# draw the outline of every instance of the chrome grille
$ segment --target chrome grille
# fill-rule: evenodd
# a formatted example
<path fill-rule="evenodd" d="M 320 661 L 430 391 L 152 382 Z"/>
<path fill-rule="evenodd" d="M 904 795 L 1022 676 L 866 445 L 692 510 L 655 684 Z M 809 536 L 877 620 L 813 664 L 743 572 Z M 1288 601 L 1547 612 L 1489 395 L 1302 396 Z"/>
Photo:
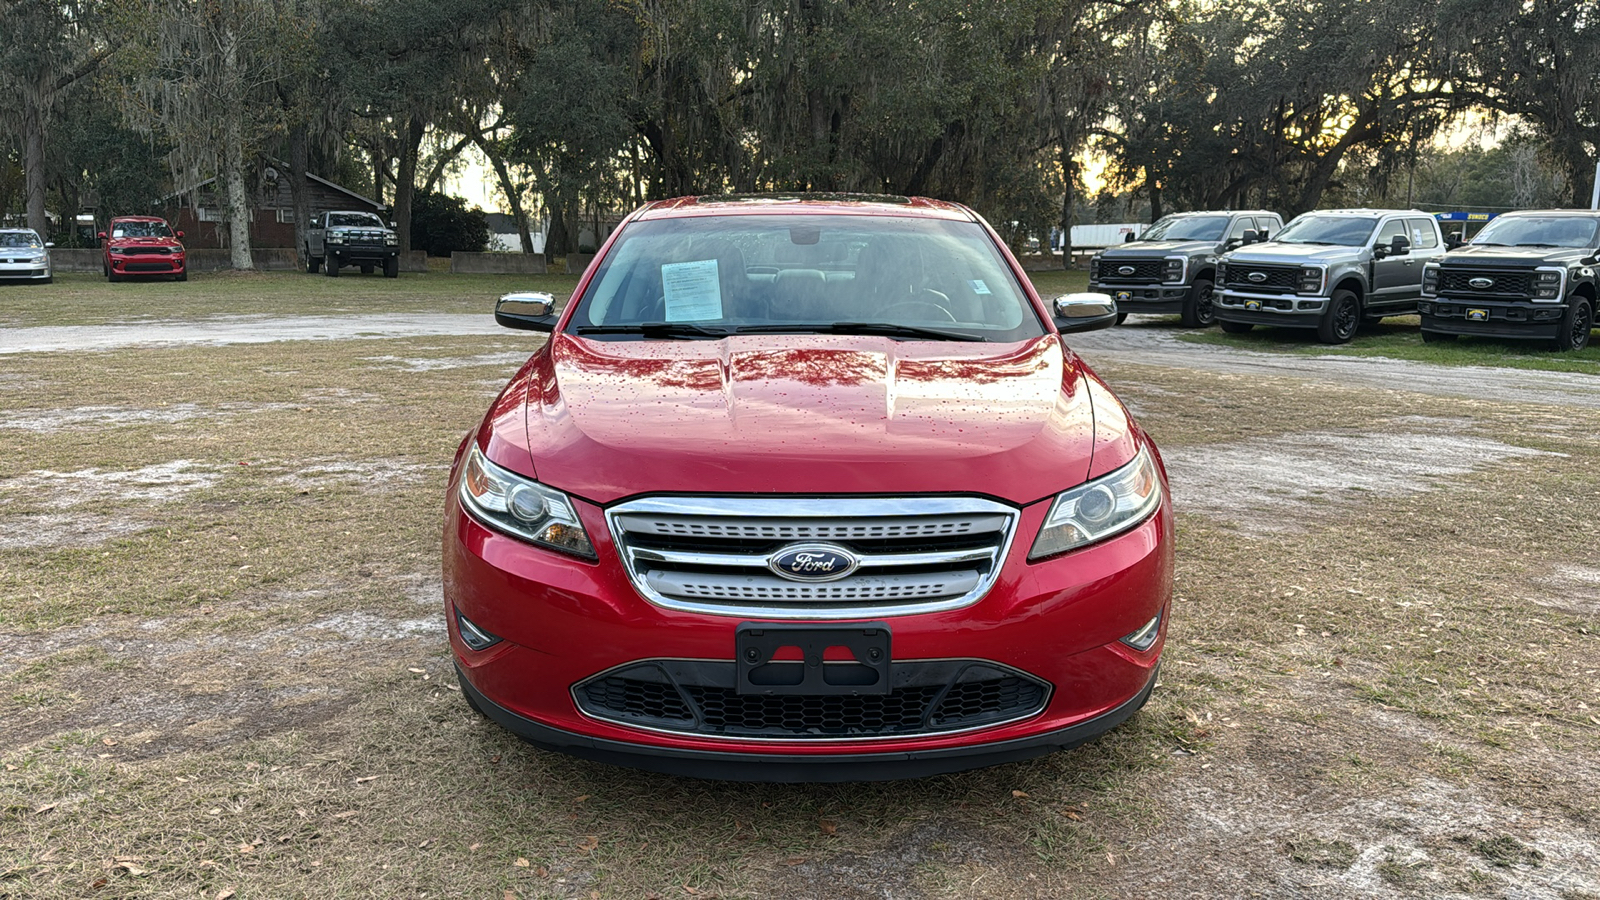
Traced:
<path fill-rule="evenodd" d="M 866 617 L 913 614 L 958 608 L 978 601 L 991 587 L 1012 539 L 1018 513 L 1008 506 L 980 498 L 653 498 L 623 503 L 606 511 L 612 533 L 634 586 L 648 600 L 666 608 L 725 615 L 796 619 Z M 778 575 L 768 560 L 799 543 L 826 541 L 854 555 L 859 566 L 836 580 L 802 581 Z"/>

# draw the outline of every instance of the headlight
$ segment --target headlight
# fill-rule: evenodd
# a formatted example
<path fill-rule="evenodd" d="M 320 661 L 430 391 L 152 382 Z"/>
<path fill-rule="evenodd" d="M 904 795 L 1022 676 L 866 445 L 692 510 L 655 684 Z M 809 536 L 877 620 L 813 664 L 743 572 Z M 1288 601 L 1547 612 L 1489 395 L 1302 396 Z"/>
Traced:
<path fill-rule="evenodd" d="M 1422 274 L 1421 293 L 1429 297 L 1437 295 L 1440 278 L 1440 268 L 1436 265 L 1430 264 L 1425 266 Z"/>
<path fill-rule="evenodd" d="M 1298 269 L 1296 280 L 1296 289 L 1298 293 L 1307 294 L 1320 294 L 1323 290 L 1324 269 L 1317 266 L 1303 266 Z"/>
<path fill-rule="evenodd" d="M 392 246 L 398 245 L 398 238 L 396 234 L 390 233 L 384 234 L 384 241 L 385 245 Z"/>
<path fill-rule="evenodd" d="M 1166 257 L 1164 261 L 1164 269 L 1163 282 L 1168 283 L 1181 283 L 1185 280 L 1187 257 Z"/>
<path fill-rule="evenodd" d="M 596 554 L 569 498 L 563 493 L 517 475 L 488 461 L 474 445 L 463 465 L 459 495 L 464 508 L 489 527 L 559 551 L 591 559 L 596 558 Z"/>
<path fill-rule="evenodd" d="M 1227 262 L 1224 260 L 1219 260 L 1216 269 L 1215 282 L 1218 284 L 1226 284 Z"/>
<path fill-rule="evenodd" d="M 114 247 L 109 249 L 109 253 L 116 255 L 120 255 L 125 252 L 123 248 L 118 247 Z"/>
<path fill-rule="evenodd" d="M 1534 287 L 1534 300 L 1557 300 L 1562 296 L 1563 274 L 1560 270 L 1539 269 L 1535 274 Z"/>
<path fill-rule="evenodd" d="M 326 242 L 331 243 L 343 243 L 345 240 L 345 235 L 338 233 L 334 233 L 326 236 Z"/>
<path fill-rule="evenodd" d="M 1064 492 L 1056 497 L 1029 555 L 1029 560 L 1038 560 L 1096 542 L 1130 529 L 1146 519 L 1159 506 L 1162 495 L 1161 482 L 1151 453 L 1146 447 L 1129 463 L 1109 474 Z"/>

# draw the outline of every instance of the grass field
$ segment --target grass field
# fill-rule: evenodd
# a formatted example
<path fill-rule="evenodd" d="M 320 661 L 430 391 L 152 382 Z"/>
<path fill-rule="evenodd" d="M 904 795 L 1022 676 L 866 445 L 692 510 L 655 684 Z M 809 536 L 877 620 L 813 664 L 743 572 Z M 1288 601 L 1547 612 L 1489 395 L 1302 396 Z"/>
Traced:
<path fill-rule="evenodd" d="M 1127 364 L 1099 366 L 1166 451 L 1179 510 L 1179 592 L 1161 686 L 1144 712 L 1099 742 L 1036 761 L 905 783 L 816 786 L 733 785 L 641 774 L 532 750 L 469 712 L 456 687 L 440 619 L 438 532 L 446 464 L 457 442 L 540 338 L 512 330 L 488 337 L 436 336 L 0 355 L 0 898 L 155 897 L 823 897 L 1600 897 L 1600 544 L 1600 412 Z M 0 327 L 206 320 L 219 316 L 481 314 L 506 289 L 571 290 L 574 278 L 198 276 L 186 284 L 119 285 L 65 276 L 54 287 L 0 290 Z M 1081 272 L 1037 277 L 1046 295 L 1081 287 Z"/>

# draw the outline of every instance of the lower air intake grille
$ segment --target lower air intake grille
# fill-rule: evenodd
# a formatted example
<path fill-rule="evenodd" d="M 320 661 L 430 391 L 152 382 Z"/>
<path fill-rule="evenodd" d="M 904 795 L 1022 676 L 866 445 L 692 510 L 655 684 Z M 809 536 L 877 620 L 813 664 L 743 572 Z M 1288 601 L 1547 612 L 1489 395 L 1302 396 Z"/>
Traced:
<path fill-rule="evenodd" d="M 892 667 L 893 689 L 887 694 L 774 695 L 737 693 L 733 686 L 735 674 L 733 663 L 665 660 L 633 664 L 580 684 L 573 690 L 576 703 L 585 713 L 599 719 L 688 735 L 739 738 L 827 739 L 931 735 L 1018 720 L 1042 712 L 1050 692 L 1047 683 L 999 664 L 964 660 L 896 663 Z"/>

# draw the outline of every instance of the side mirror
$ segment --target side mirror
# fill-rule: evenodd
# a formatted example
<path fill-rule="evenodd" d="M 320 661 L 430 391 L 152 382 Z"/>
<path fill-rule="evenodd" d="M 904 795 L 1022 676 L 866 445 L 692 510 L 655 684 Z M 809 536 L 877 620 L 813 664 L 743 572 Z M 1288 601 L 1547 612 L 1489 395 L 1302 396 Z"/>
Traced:
<path fill-rule="evenodd" d="M 1410 242 L 1408 238 L 1403 235 L 1396 235 L 1392 240 L 1389 252 L 1390 255 L 1405 255 L 1409 252 Z"/>
<path fill-rule="evenodd" d="M 101 230 L 98 234 L 98 239 L 102 241 L 107 240 L 107 233 Z"/>
<path fill-rule="evenodd" d="M 1447 249 L 1452 250 L 1460 247 L 1464 243 L 1460 234 L 1452 232 L 1445 236 L 1445 245 Z"/>
<path fill-rule="evenodd" d="M 1247 245 L 1266 241 L 1266 232 L 1257 230 L 1246 230 L 1243 235 L 1243 243 Z"/>
<path fill-rule="evenodd" d="M 185 235 L 184 231 L 179 230 L 175 232 L 177 239 L 183 239 Z"/>
<path fill-rule="evenodd" d="M 1118 316 L 1117 304 L 1111 296 L 1103 293 L 1083 292 L 1059 296 L 1053 301 L 1052 308 L 1053 320 L 1062 334 L 1076 333 L 1102 329 L 1116 324 Z"/>
<path fill-rule="evenodd" d="M 546 292 L 520 292 L 503 295 L 496 303 L 495 320 L 501 326 L 513 329 L 538 331 L 548 333 L 552 332 L 557 322 L 554 296 Z"/>
<path fill-rule="evenodd" d="M 1137 239 L 1137 235 L 1131 231 L 1124 235 L 1123 243 L 1129 243 L 1133 242 Z"/>

